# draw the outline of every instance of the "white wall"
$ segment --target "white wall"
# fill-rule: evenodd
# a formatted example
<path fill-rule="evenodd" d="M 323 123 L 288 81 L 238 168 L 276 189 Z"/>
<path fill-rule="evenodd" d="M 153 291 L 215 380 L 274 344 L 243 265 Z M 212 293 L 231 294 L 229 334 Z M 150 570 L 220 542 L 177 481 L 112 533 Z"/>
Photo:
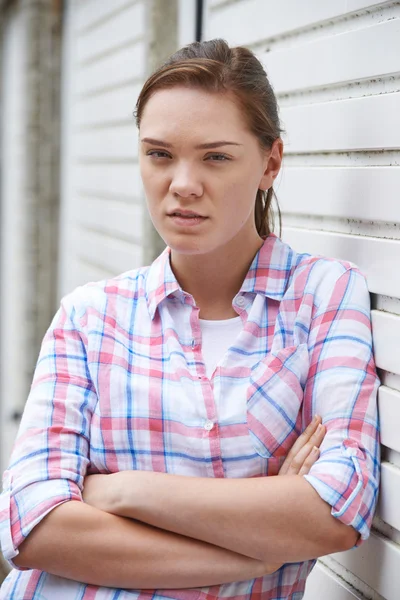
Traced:
<path fill-rule="evenodd" d="M 204 40 L 222 36 L 232 45 L 245 45 L 253 49 L 265 66 L 277 95 L 285 130 L 286 157 L 283 171 L 276 188 L 283 215 L 283 238 L 297 250 L 354 261 L 366 273 L 372 301 L 375 353 L 382 380 L 379 396 L 383 451 L 381 498 L 371 539 L 358 550 L 320 559 L 307 584 L 306 600 L 349 600 L 355 598 L 398 600 L 400 596 L 400 277 L 400 61 L 400 2 L 370 2 L 366 0 L 307 0 L 301 3 L 295 0 L 207 0 Z"/>
<path fill-rule="evenodd" d="M 142 265 L 142 226 L 144 205 L 137 158 L 137 134 L 132 113 L 144 78 L 146 66 L 146 4 L 144 0 L 79 0 L 68 0 L 66 4 L 63 62 L 62 155 L 59 297 L 83 283 L 108 277 Z"/>

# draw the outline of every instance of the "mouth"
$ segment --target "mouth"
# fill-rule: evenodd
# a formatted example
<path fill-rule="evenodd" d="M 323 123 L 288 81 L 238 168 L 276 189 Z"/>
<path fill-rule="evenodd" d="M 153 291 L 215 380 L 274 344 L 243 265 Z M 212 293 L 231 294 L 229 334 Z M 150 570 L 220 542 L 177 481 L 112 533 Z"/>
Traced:
<path fill-rule="evenodd" d="M 177 213 L 173 213 L 168 215 L 167 215 L 171 220 L 175 224 L 179 226 L 193 226 L 198 225 L 202 223 L 208 219 L 208 217 L 204 217 L 199 215 L 193 214 L 185 215 Z"/>
<path fill-rule="evenodd" d="M 173 211 L 169 213 L 168 212 L 168 216 L 173 216 L 189 218 L 193 217 L 194 218 L 207 218 L 202 215 L 199 214 L 192 211 L 179 210 L 177 211 Z"/>

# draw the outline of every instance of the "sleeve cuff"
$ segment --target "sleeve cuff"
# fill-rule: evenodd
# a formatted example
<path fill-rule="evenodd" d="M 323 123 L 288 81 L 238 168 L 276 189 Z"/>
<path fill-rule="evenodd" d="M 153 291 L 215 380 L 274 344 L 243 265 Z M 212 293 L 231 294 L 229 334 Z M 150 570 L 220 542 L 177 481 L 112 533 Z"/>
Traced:
<path fill-rule="evenodd" d="M 353 444 L 344 443 L 339 451 L 330 456 L 321 455 L 320 459 L 315 463 L 308 474 L 303 477 L 310 483 L 323 500 L 332 507 L 331 514 L 345 524 L 352 527 L 361 534 L 353 548 L 357 548 L 369 538 L 372 519 L 376 504 L 379 482 L 367 468 L 364 452 Z"/>
<path fill-rule="evenodd" d="M 18 548 L 32 530 L 51 510 L 65 502 L 72 500 L 83 501 L 79 487 L 73 482 L 67 479 L 46 480 L 33 483 L 17 492 L 13 492 L 13 481 L 11 472 L 5 471 L 3 478 L 3 491 L 0 497 L 0 545 L 4 558 L 12 568 L 19 570 L 29 570 L 26 568 L 17 566 L 12 560 L 19 554 Z"/>

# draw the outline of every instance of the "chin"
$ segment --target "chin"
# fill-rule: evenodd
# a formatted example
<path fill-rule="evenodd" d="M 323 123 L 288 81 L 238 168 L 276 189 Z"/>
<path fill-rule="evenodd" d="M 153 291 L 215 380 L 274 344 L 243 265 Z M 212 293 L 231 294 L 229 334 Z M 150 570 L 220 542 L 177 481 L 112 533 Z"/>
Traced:
<path fill-rule="evenodd" d="M 205 254 L 212 251 L 214 249 L 214 245 L 203 236 L 189 235 L 164 235 L 166 236 L 161 236 L 166 244 L 168 246 L 176 253 L 188 255 L 198 255 Z"/>

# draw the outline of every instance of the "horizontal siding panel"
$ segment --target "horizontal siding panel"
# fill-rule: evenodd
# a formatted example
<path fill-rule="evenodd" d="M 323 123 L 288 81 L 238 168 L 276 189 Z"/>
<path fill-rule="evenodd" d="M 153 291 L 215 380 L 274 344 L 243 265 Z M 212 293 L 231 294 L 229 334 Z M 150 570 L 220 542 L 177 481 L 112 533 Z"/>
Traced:
<path fill-rule="evenodd" d="M 85 130 L 76 133 L 74 139 L 75 148 L 78 160 L 103 159 L 109 159 L 113 160 L 120 159 L 136 161 L 138 155 L 138 149 L 137 130 L 135 124 L 133 123 L 124 126 Z"/>
<path fill-rule="evenodd" d="M 84 262 L 95 265 L 99 268 L 116 275 L 129 270 L 137 268 L 141 266 L 142 252 L 141 246 L 112 238 L 98 233 L 75 228 L 74 237 L 76 246 L 76 254 Z"/>
<path fill-rule="evenodd" d="M 374 96 L 281 108 L 281 115 L 283 125 L 287 132 L 286 141 L 286 151 L 290 153 L 311 152 L 322 152 L 346 150 L 398 149 L 400 145 L 399 137 L 400 123 L 400 93 L 392 93 Z"/>
<path fill-rule="evenodd" d="M 379 505 L 377 513 L 382 520 L 399 531 L 400 531 L 400 469 L 397 467 L 387 462 L 382 462 L 381 469 L 381 484 L 379 500 Z"/>
<path fill-rule="evenodd" d="M 297 252 L 308 252 L 315 255 L 320 255 L 350 261 L 356 264 L 367 277 L 369 292 L 400 298 L 400 277 L 393 275 L 399 271 L 400 257 L 400 240 L 395 240 L 375 238 L 358 235 L 354 236 L 347 234 L 287 227 L 283 227 L 283 239 L 291 245 Z"/>
<path fill-rule="evenodd" d="M 110 272 L 95 265 L 90 264 L 82 260 L 77 259 L 76 264 L 76 269 L 77 285 L 83 285 L 89 282 L 95 282 L 110 278 L 115 276 L 115 274 Z"/>
<path fill-rule="evenodd" d="M 400 66 L 398 58 L 400 54 L 400 19 L 393 19 L 359 30 L 346 32 L 338 35 L 332 35 L 320 38 L 313 42 L 273 52 L 265 52 L 257 54 L 258 58 L 264 65 L 276 93 L 281 94 L 297 90 L 328 86 L 340 82 L 347 82 L 364 79 L 370 79 L 395 73 L 400 70 Z M 384 38 L 385 44 L 380 43 Z"/>
<path fill-rule="evenodd" d="M 335 0 L 335 2 L 321 2 L 321 0 L 309 0 L 303 2 L 300 11 L 298 0 L 286 0 L 280 3 L 273 0 L 240 0 L 242 1 L 227 5 L 209 13 L 206 31 L 206 39 L 221 37 L 225 39 L 232 45 L 246 45 L 281 36 L 295 30 L 306 28 L 321 22 L 344 16 L 356 11 L 380 5 L 389 4 L 389 2 L 374 2 L 366 0 Z"/>
<path fill-rule="evenodd" d="M 275 187 L 281 208 L 283 212 L 315 216 L 335 217 L 361 219 L 368 221 L 400 222 L 400 204 L 399 200 L 400 178 L 400 167 L 288 167 L 284 166 Z M 304 190 L 299 201 L 299 190 Z"/>
<path fill-rule="evenodd" d="M 353 591 L 343 582 L 329 569 L 324 565 L 319 562 L 317 562 L 310 575 L 307 580 L 304 600 L 314 600 L 317 598 L 321 598 L 321 590 L 323 590 L 323 600 L 363 600 L 363 596 L 357 594 Z"/>
<path fill-rule="evenodd" d="M 396 374 L 400 374 L 400 354 L 399 350 L 400 330 L 400 316 L 395 315 L 381 311 L 376 310 L 372 310 L 372 321 L 374 340 L 374 348 L 377 367 Z"/>
<path fill-rule="evenodd" d="M 79 165 L 75 170 L 74 175 L 75 189 L 87 192 L 97 193 L 101 196 L 104 194 L 119 197 L 129 198 L 138 196 L 142 189 L 139 167 L 136 163 L 129 164 L 107 164 Z"/>
<path fill-rule="evenodd" d="M 136 0 L 113 0 L 112 3 L 107 0 L 76 0 L 74 8 L 74 12 L 76 12 L 76 26 L 79 31 L 86 28 L 101 22 L 111 16 L 117 11 L 121 10 L 134 4 Z"/>
<path fill-rule="evenodd" d="M 117 239 L 122 238 L 133 243 L 138 242 L 142 236 L 143 205 L 133 204 L 130 205 L 118 202 L 92 198 L 82 198 L 79 199 L 79 224 L 89 229 L 95 229 L 113 236 Z"/>
<path fill-rule="evenodd" d="M 119 85 L 124 85 L 144 76 L 146 63 L 145 58 L 145 47 L 144 43 L 140 42 L 136 44 L 122 49 L 116 53 L 109 56 L 100 62 L 94 63 L 82 68 L 78 69 L 76 73 L 76 88 L 78 93 L 82 94 L 93 93 L 93 92 Z"/>
<path fill-rule="evenodd" d="M 84 125 L 100 125 L 105 122 L 110 123 L 123 120 L 133 119 L 133 113 L 138 96 L 142 86 L 139 84 L 128 84 L 127 86 L 120 88 L 113 89 L 101 94 L 84 98 L 77 102 L 74 107 L 74 122 L 75 128 Z"/>
<path fill-rule="evenodd" d="M 333 554 L 332 557 L 347 569 L 353 573 L 387 600 L 399 600 L 400 580 L 400 546 L 378 534 L 372 533 L 369 540 L 356 550 L 351 550 L 344 553 Z"/>
<path fill-rule="evenodd" d="M 378 396 L 379 414 L 380 418 L 381 436 L 381 443 L 385 446 L 390 448 L 400 453 L 400 437 L 399 433 L 400 417 L 400 391 L 396 391 L 388 387 L 382 385 L 379 389 Z M 400 501 L 398 505 L 400 508 Z"/>
<path fill-rule="evenodd" d="M 119 12 L 114 12 L 112 17 L 105 21 L 98 27 L 78 36 L 77 41 L 77 61 L 80 63 L 100 54 L 106 52 L 116 46 L 121 46 L 134 40 L 143 35 L 145 28 L 145 10 L 143 5 L 139 3 Z"/>

